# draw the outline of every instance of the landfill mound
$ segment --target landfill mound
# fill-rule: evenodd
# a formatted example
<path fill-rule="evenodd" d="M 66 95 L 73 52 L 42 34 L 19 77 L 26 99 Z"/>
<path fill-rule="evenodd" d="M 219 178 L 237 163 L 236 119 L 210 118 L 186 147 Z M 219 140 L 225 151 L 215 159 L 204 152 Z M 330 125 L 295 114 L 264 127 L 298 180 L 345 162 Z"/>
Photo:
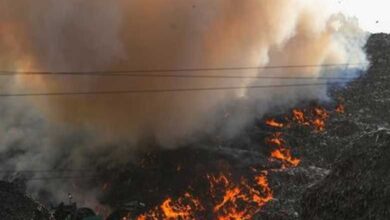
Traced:
<path fill-rule="evenodd" d="M 209 199 L 207 174 L 211 173 L 215 176 L 224 171 L 230 172 L 232 180 L 240 180 L 249 176 L 254 172 L 267 170 L 267 178 L 273 198 L 265 204 L 253 219 L 291 220 L 342 219 L 390 219 L 390 186 L 386 183 L 390 182 L 390 119 L 390 82 L 387 74 L 390 62 L 390 35 L 382 34 L 372 34 L 367 42 L 366 49 L 371 65 L 369 69 L 355 80 L 342 87 L 333 88 L 330 92 L 331 103 L 322 103 L 315 100 L 311 103 L 303 103 L 296 108 L 308 109 L 320 105 L 332 109 L 326 122 L 326 128 L 319 132 L 301 124 L 292 123 L 284 128 L 270 128 L 264 125 L 264 121 L 269 117 L 282 121 L 286 116 L 286 112 L 274 115 L 268 115 L 264 118 L 259 119 L 243 131 L 240 136 L 232 140 L 223 140 L 213 137 L 183 148 L 150 152 L 136 164 L 109 169 L 99 169 L 98 178 L 91 185 L 102 185 L 103 194 L 99 199 L 101 203 L 111 207 L 114 212 L 113 219 L 121 219 L 121 213 L 134 217 L 158 207 L 164 199 L 171 197 L 174 199 L 183 195 L 187 192 L 205 192 L 198 197 Z M 14 184 L 0 182 L 0 219 L 47 219 L 47 211 L 27 196 Z M 300 159 L 299 166 L 288 166 L 280 172 L 280 163 L 270 162 L 269 157 L 271 150 L 264 141 L 277 134 L 282 131 L 285 144 L 291 147 L 292 156 Z M 342 114 L 334 113 L 334 108 L 337 103 L 342 103 L 345 109 Z M 199 219 L 213 219 L 208 217 Z"/>
<path fill-rule="evenodd" d="M 390 63 L 390 36 L 386 34 L 374 34 L 369 39 L 366 46 L 367 53 L 371 62 L 371 66 L 366 74 L 350 84 L 346 89 L 336 92 L 335 96 L 340 97 L 344 100 L 348 114 L 338 119 L 330 126 L 335 131 L 327 139 L 324 149 L 316 149 L 319 155 L 328 155 L 331 173 L 321 181 L 308 189 L 304 194 L 301 200 L 302 208 L 302 219 L 390 219 L 390 189 L 388 184 L 390 180 L 390 134 L 388 129 L 390 121 L 390 84 L 387 71 Z M 334 163 L 331 158 L 336 158 Z"/>
<path fill-rule="evenodd" d="M 390 188 L 388 183 L 390 182 L 390 130 L 380 130 L 364 135 L 351 143 L 333 166 L 330 174 L 322 181 L 309 189 L 304 195 L 302 201 L 302 219 L 318 220 L 349 219 L 388 219 L 390 215 Z"/>

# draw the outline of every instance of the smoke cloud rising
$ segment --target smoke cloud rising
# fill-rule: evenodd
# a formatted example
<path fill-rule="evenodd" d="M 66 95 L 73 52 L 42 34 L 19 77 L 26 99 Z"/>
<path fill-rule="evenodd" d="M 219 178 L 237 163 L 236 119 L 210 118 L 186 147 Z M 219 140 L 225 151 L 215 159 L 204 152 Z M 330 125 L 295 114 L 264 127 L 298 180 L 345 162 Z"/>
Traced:
<path fill-rule="evenodd" d="M 367 62 L 362 48 L 367 36 L 358 26 L 357 21 L 326 11 L 326 1 L 316 0 L 248 0 L 244 1 L 228 0 L 124 0 L 112 1 L 98 0 L 92 1 L 74 0 L 60 1 L 50 0 L 22 1 L 0 0 L 0 65 L 2 69 L 16 70 L 57 71 L 132 70 L 252 66 L 295 65 L 318 65 L 330 63 L 356 63 Z M 86 165 L 84 156 L 92 154 L 107 160 L 107 153 L 120 160 L 127 160 L 132 157 L 130 150 L 141 146 L 144 140 L 152 139 L 160 145 L 166 147 L 174 147 L 187 142 L 200 133 L 212 133 L 222 122 L 224 134 L 233 135 L 249 120 L 260 116 L 275 106 L 290 106 L 302 100 L 316 98 L 326 98 L 326 86 L 318 87 L 255 89 L 192 92 L 87 96 L 63 96 L 39 97 L 2 101 L 2 116 L 7 119 L 2 122 L 1 144 L 0 153 L 7 155 L 14 149 L 19 149 L 12 158 L 2 163 L 20 169 L 35 167 L 40 168 Z M 325 82 L 320 80 L 173 78 L 86 76 L 36 76 L 18 75 L 2 84 L 1 91 L 25 92 L 104 91 L 113 90 L 194 88 Z M 271 70 L 248 70 L 216 72 L 180 72 L 176 74 L 251 75 L 270 74 L 274 76 L 305 76 L 320 77 L 329 71 L 318 67 Z M 242 104 L 229 113 L 229 107 L 238 103 Z M 125 143 L 110 149 L 109 143 Z"/>

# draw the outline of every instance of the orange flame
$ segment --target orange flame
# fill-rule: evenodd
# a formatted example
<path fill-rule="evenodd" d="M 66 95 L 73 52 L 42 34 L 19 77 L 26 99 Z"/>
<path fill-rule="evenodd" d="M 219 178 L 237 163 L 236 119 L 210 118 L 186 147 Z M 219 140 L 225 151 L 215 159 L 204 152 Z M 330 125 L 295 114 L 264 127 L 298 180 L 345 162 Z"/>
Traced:
<path fill-rule="evenodd" d="M 283 128 L 284 126 L 284 124 L 280 122 L 278 122 L 274 119 L 269 119 L 267 120 L 266 120 L 265 124 L 271 127 L 279 128 Z"/>
<path fill-rule="evenodd" d="M 267 202 L 268 202 L 273 199 L 273 194 L 268 182 L 267 178 L 265 174 L 262 174 L 255 177 L 255 178 L 257 185 L 261 187 L 263 190 L 266 196 L 264 197 L 258 197 L 256 194 L 256 199 L 253 199 L 259 204 L 263 204 Z"/>
<path fill-rule="evenodd" d="M 320 107 L 316 107 L 315 109 L 314 107 L 314 112 L 316 117 L 323 119 L 327 119 L 329 116 L 329 114 L 324 108 Z"/>
<path fill-rule="evenodd" d="M 203 207 L 198 199 L 194 198 L 190 193 L 185 193 L 184 196 L 176 200 L 169 198 L 165 199 L 160 206 L 155 208 L 148 212 L 139 216 L 138 216 L 137 220 L 150 220 L 148 219 L 154 220 L 161 219 L 174 220 L 178 219 L 183 220 L 189 220 L 194 219 L 194 215 L 199 211 L 203 210 Z"/>
<path fill-rule="evenodd" d="M 186 219 L 191 215 L 190 208 L 191 207 L 185 206 L 181 206 L 181 204 L 171 204 L 173 203 L 171 198 L 169 198 L 165 200 L 161 206 L 162 211 L 167 219 L 176 219 L 181 218 Z"/>
<path fill-rule="evenodd" d="M 316 131 L 324 131 L 325 129 L 325 121 L 321 119 L 317 118 L 318 119 L 314 119 L 312 122 L 312 126 L 313 125 Z"/>
<path fill-rule="evenodd" d="M 310 126 L 314 127 L 315 131 L 324 131 L 325 129 L 326 120 L 329 118 L 329 114 L 324 108 L 320 107 L 316 107 L 312 109 L 312 114 L 306 116 L 304 111 L 302 110 L 297 109 L 293 109 L 292 114 L 292 119 L 298 123 L 299 124 L 306 126 Z"/>
<path fill-rule="evenodd" d="M 271 154 L 271 157 L 279 160 L 282 161 L 283 165 L 283 168 L 292 166 L 293 167 L 299 166 L 300 160 L 301 159 L 293 158 L 289 149 L 285 148 L 280 148 L 282 149 L 278 149 L 274 150 Z"/>
<path fill-rule="evenodd" d="M 320 107 L 317 107 L 313 109 L 315 119 L 311 120 L 312 127 L 313 125 L 315 129 L 317 131 L 324 131 L 325 129 L 325 123 L 328 118 L 329 118 L 329 114 L 324 108 Z"/>
<path fill-rule="evenodd" d="M 214 219 L 223 220 L 247 220 L 252 219 L 255 214 L 259 212 L 264 205 L 273 199 L 273 192 L 269 186 L 265 171 L 255 177 L 253 181 L 249 181 L 243 178 L 240 183 L 235 183 L 228 177 L 222 174 L 217 176 L 207 175 L 209 182 L 210 201 L 212 205 L 209 210 L 214 214 Z M 138 216 L 137 220 L 155 220 L 159 219 L 178 220 L 203 219 L 204 218 L 198 216 L 204 216 L 206 210 L 201 204 L 200 200 L 196 199 L 188 193 L 185 193 L 184 196 L 176 200 L 169 198 L 163 201 L 161 205 L 144 214 Z"/>
<path fill-rule="evenodd" d="M 277 132 L 267 139 L 267 143 L 277 148 L 275 150 L 271 152 L 271 159 L 276 159 L 281 161 L 283 167 L 281 168 L 291 167 L 295 167 L 299 165 L 300 161 L 299 159 L 295 158 L 292 157 L 289 147 L 287 147 L 281 133 Z"/>
<path fill-rule="evenodd" d="M 278 132 L 274 133 L 271 137 L 266 140 L 267 143 L 273 145 L 277 147 L 280 147 L 284 145 L 285 143 L 282 137 L 281 138 L 282 134 L 283 133 Z"/>
<path fill-rule="evenodd" d="M 210 197 L 204 201 L 194 198 L 191 194 L 187 193 L 175 200 L 169 197 L 158 206 L 138 217 L 137 220 L 157 220 L 161 219 L 176 220 L 205 219 L 210 218 L 208 213 L 213 213 L 213 219 L 222 220 L 248 220 L 253 219 L 253 216 L 260 212 L 263 206 L 273 199 L 273 192 L 269 185 L 267 177 L 268 173 L 265 170 L 250 180 L 241 177 L 241 181 L 237 182 L 232 180 L 231 176 L 222 174 L 218 175 L 207 175 L 209 186 L 208 190 Z M 293 109 L 291 118 L 286 116 L 287 124 L 279 122 L 274 119 L 269 119 L 265 121 L 266 125 L 279 129 L 290 126 L 290 123 L 296 122 L 300 125 L 313 127 L 317 131 L 322 131 L 325 129 L 326 121 L 329 117 L 327 110 L 321 107 L 317 107 L 307 110 Z M 291 149 L 283 138 L 281 132 L 276 132 L 266 139 L 266 143 L 274 149 L 270 154 L 270 160 L 280 160 L 282 165 L 282 170 L 289 167 L 295 167 L 299 165 L 301 160 L 292 156 Z M 344 105 L 337 105 L 335 112 L 344 112 Z M 259 173 L 256 169 L 252 168 L 252 172 Z M 181 170 L 181 166 L 177 166 L 177 171 Z"/>
<path fill-rule="evenodd" d="M 136 219 L 139 220 L 147 220 L 146 216 L 145 215 L 141 215 Z"/>
<path fill-rule="evenodd" d="M 303 124 L 307 124 L 304 112 L 298 109 L 293 109 L 292 113 L 293 115 L 293 119 L 294 119 L 299 123 Z"/>
<path fill-rule="evenodd" d="M 214 208 L 214 212 L 216 212 L 220 210 L 228 201 L 230 201 L 234 203 L 237 199 L 237 195 L 238 197 L 240 193 L 240 189 L 237 187 L 236 187 L 232 189 L 229 189 L 226 191 L 222 201 L 215 206 Z"/>
<path fill-rule="evenodd" d="M 267 178 L 265 173 L 262 173 L 254 178 L 255 182 L 251 184 L 249 180 L 243 179 L 237 184 L 231 183 L 227 185 L 225 184 L 230 182 L 221 181 L 222 185 L 221 190 L 223 192 L 223 198 L 218 202 L 214 206 L 213 210 L 218 220 L 246 220 L 252 219 L 254 215 L 260 211 L 262 206 L 263 206 L 271 200 L 273 199 L 273 193 L 268 184 Z M 213 183 L 213 180 L 227 179 L 227 177 L 222 175 L 224 177 L 215 178 L 211 179 L 210 184 L 212 187 L 216 187 L 216 183 Z"/>

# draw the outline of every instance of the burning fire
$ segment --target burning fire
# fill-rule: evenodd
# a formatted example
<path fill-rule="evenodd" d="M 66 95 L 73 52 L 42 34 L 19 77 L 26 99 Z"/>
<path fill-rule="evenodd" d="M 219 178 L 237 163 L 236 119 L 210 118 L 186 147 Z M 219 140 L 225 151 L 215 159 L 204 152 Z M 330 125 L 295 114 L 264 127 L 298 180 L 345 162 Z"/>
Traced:
<path fill-rule="evenodd" d="M 262 172 L 250 180 L 243 178 L 237 183 L 231 180 L 231 178 L 226 175 L 221 174 L 216 176 L 214 175 L 206 175 L 209 182 L 209 190 L 210 196 L 203 201 L 203 205 L 200 200 L 195 198 L 189 193 L 185 193 L 184 196 L 176 200 L 169 198 L 163 201 L 161 205 L 146 213 L 138 217 L 137 220 L 154 220 L 161 219 L 176 220 L 204 219 L 209 213 L 213 213 L 213 219 L 224 220 L 248 220 L 253 218 L 253 216 L 259 212 L 263 206 L 273 199 L 273 193 L 270 187 L 266 176 L 268 172 Z"/>
<path fill-rule="evenodd" d="M 207 192 L 198 197 L 194 197 L 191 193 L 187 192 L 182 196 L 176 199 L 168 197 L 157 206 L 142 215 L 138 216 L 137 220 L 156 220 L 160 219 L 177 220 L 207 219 L 228 220 L 247 220 L 252 219 L 256 214 L 260 212 L 263 206 L 273 199 L 273 192 L 268 182 L 268 172 L 264 171 L 258 172 L 254 167 L 250 170 L 256 174 L 251 178 L 240 177 L 238 182 L 231 174 L 206 175 L 206 179 L 208 184 Z M 309 126 L 318 132 L 324 131 L 326 122 L 329 117 L 329 113 L 325 108 L 319 107 L 315 107 L 310 110 L 293 109 L 291 117 L 286 117 L 287 123 L 283 123 L 273 119 L 266 120 L 265 124 L 270 127 L 280 129 L 287 127 L 294 122 L 302 126 Z M 291 149 L 283 138 L 282 132 L 275 132 L 266 139 L 267 144 L 274 149 L 270 154 L 270 160 L 277 160 L 281 162 L 281 170 L 288 168 L 297 167 L 302 161 L 291 154 Z M 334 112 L 344 112 L 344 106 L 338 105 Z M 176 170 L 178 172 L 182 170 L 179 165 Z M 194 190 L 190 186 L 189 189 Z"/>
<path fill-rule="evenodd" d="M 299 125 L 310 126 L 314 127 L 314 130 L 318 132 L 319 131 L 324 131 L 325 129 L 326 120 L 328 119 L 329 115 L 329 114 L 324 108 L 320 107 L 314 107 L 311 114 L 307 114 L 304 110 L 297 109 L 293 109 L 292 112 L 292 120 L 298 123 Z"/>
<path fill-rule="evenodd" d="M 329 114 L 325 109 L 320 107 L 316 107 L 315 109 L 314 107 L 314 113 L 315 117 L 311 122 L 311 123 L 317 131 L 324 131 L 325 129 L 325 123 L 329 116 Z"/>
<path fill-rule="evenodd" d="M 289 149 L 285 148 L 280 148 L 282 149 L 278 149 L 274 150 L 271 154 L 271 157 L 279 160 L 283 162 L 283 167 L 290 166 L 291 166 L 295 167 L 299 165 L 300 161 L 299 159 L 295 158 L 292 157 Z"/>
<path fill-rule="evenodd" d="M 277 147 L 276 148 L 275 150 L 271 152 L 271 160 L 275 159 L 281 161 L 282 163 L 282 169 L 284 168 L 291 167 L 295 167 L 299 165 L 300 161 L 299 159 L 295 158 L 291 155 L 290 148 L 286 146 L 286 144 L 280 132 L 277 132 L 267 139 L 266 142 L 267 143 L 273 147 Z"/>
<path fill-rule="evenodd" d="M 298 123 L 307 125 L 307 122 L 305 117 L 304 112 L 298 109 L 293 109 L 292 113 L 293 115 L 293 119 L 295 119 Z"/>
<path fill-rule="evenodd" d="M 213 207 L 213 212 L 218 220 L 230 220 L 235 219 L 239 220 L 252 219 L 254 215 L 260 211 L 263 206 L 273 199 L 273 193 L 267 182 L 266 172 L 263 172 L 255 176 L 251 182 L 244 178 L 237 184 L 230 182 L 226 176 L 222 176 L 215 178 L 209 178 L 210 182 L 211 195 L 218 200 L 218 195 L 224 195 Z M 221 193 L 214 194 L 219 191 Z"/>
<path fill-rule="evenodd" d="M 283 128 L 284 126 L 284 124 L 280 122 L 278 122 L 274 119 L 269 119 L 267 120 L 266 120 L 265 124 L 271 127 L 279 128 Z"/>
<path fill-rule="evenodd" d="M 163 201 L 161 205 L 146 213 L 139 216 L 136 220 L 154 220 L 165 219 L 172 220 L 176 219 L 187 220 L 194 219 L 196 213 L 200 211 L 205 210 L 204 209 L 199 200 L 195 198 L 188 192 L 183 195 L 184 196 L 176 200 L 171 199 L 173 198 L 168 198 Z"/>
<path fill-rule="evenodd" d="M 309 126 L 313 127 L 315 132 L 321 132 L 325 130 L 326 122 L 329 117 L 329 113 L 324 107 L 317 106 L 310 111 L 298 109 L 293 109 L 292 112 L 291 118 L 287 117 L 286 119 L 291 123 L 294 122 L 300 125 L 305 126 Z M 289 167 L 297 167 L 300 163 L 300 159 L 293 157 L 291 153 L 290 147 L 286 146 L 286 142 L 282 137 L 282 132 L 276 132 L 269 137 L 265 142 L 276 149 L 272 151 L 270 156 L 270 160 L 278 160 L 282 162 L 282 169 Z M 282 128 L 287 125 L 278 122 L 273 119 L 268 119 L 265 123 L 269 126 L 275 128 Z M 341 103 L 336 107 L 335 112 L 342 113 L 344 112 L 344 107 Z M 308 114 L 305 112 L 309 112 Z"/>

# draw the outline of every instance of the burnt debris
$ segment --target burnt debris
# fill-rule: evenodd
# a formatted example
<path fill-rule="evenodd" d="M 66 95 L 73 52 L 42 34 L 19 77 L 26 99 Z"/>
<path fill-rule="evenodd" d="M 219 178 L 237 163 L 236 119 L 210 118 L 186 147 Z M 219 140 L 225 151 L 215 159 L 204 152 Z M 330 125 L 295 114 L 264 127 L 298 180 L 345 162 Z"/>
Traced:
<path fill-rule="evenodd" d="M 9 183 L 0 181 L 0 218 L 6 220 L 48 220 L 50 215 L 48 210 L 42 205 L 36 201 L 26 195 L 24 191 L 14 183 Z"/>

